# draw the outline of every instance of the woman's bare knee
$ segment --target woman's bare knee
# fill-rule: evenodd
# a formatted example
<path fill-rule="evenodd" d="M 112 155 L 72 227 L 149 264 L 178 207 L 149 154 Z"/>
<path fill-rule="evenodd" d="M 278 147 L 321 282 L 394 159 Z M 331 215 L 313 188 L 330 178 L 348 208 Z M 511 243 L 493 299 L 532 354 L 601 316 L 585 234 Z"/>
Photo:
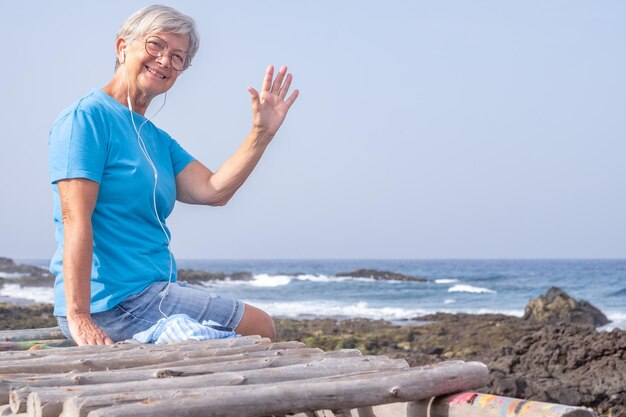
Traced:
<path fill-rule="evenodd" d="M 245 335 L 259 335 L 268 338 L 273 341 L 276 337 L 274 323 L 272 319 L 266 312 L 251 305 L 245 304 L 244 314 L 239 324 L 235 330 L 238 334 Z"/>

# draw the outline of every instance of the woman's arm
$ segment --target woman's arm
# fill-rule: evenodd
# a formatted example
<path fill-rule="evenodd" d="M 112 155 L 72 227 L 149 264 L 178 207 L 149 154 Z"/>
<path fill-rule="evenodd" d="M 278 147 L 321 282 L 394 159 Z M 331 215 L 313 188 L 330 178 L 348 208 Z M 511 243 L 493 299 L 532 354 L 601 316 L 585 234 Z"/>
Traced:
<path fill-rule="evenodd" d="M 177 200 L 190 204 L 223 205 L 227 203 L 237 190 L 245 181 L 253 170 L 276 133 L 282 124 L 290 107 L 295 101 L 298 95 L 297 89 L 286 99 L 292 79 L 286 67 L 281 67 L 273 80 L 274 66 L 269 66 L 266 72 L 260 94 L 252 87 L 248 88 L 252 101 L 252 131 L 234 154 L 214 173 L 199 162 L 192 162 L 176 176 Z"/>
<path fill-rule="evenodd" d="M 90 307 L 91 289 L 91 273 L 93 250 L 93 232 L 91 221 L 99 190 L 99 184 L 90 180 L 80 178 L 62 180 L 57 183 L 60 196 L 64 234 L 63 270 L 67 320 L 72 337 L 78 345 L 112 344 L 112 341 L 103 330 L 96 326 L 91 317 Z"/>

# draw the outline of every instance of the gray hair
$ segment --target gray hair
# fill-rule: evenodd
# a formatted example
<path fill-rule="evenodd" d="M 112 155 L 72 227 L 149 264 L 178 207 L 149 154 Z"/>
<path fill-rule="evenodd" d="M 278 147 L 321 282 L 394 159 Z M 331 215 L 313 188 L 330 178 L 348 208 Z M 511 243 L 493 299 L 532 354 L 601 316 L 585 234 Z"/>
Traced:
<path fill-rule="evenodd" d="M 138 10 L 129 17 L 122 25 L 116 34 L 116 38 L 123 38 L 128 42 L 135 40 L 151 33 L 171 33 L 185 35 L 189 35 L 189 47 L 188 56 L 191 61 L 197 52 L 199 47 L 199 37 L 196 27 L 195 21 L 190 17 L 181 13 L 175 9 L 167 6 L 159 5 L 151 5 Z M 116 70 L 119 65 L 119 60 L 116 60 Z"/>

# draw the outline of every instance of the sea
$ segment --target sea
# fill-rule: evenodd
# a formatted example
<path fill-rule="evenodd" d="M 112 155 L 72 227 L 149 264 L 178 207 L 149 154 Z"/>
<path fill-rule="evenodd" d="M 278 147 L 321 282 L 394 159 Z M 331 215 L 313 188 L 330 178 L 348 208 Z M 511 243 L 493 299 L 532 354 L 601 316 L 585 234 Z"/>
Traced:
<path fill-rule="evenodd" d="M 400 324 L 417 322 L 422 315 L 438 312 L 479 314 L 498 313 L 522 317 L 528 301 L 546 293 L 550 287 L 559 287 L 577 300 L 586 300 L 601 310 L 612 322 L 601 329 L 608 330 L 615 328 L 626 329 L 626 260 L 317 260 L 234 260 L 178 259 L 178 268 L 227 273 L 250 272 L 254 280 L 246 281 L 227 280 L 207 282 L 203 284 L 208 290 L 221 296 L 237 298 L 263 309 L 273 316 L 301 319 L 318 318 L 357 318 L 382 319 Z M 18 276 L 0 290 L 0 296 L 7 298 L 19 298 L 42 302 L 52 302 L 52 288 L 20 287 Z M 360 269 L 370 269 L 393 272 L 426 279 L 426 283 L 334 276 L 339 273 L 346 273 Z M 18 262 L 47 267 L 47 260 L 24 260 Z"/>

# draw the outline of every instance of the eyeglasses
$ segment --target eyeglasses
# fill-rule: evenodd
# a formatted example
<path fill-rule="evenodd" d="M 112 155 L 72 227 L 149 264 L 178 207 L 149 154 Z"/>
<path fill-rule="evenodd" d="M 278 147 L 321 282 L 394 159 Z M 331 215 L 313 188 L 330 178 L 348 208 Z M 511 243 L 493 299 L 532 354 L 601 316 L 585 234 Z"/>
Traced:
<path fill-rule="evenodd" d="M 165 55 L 168 50 L 168 45 L 166 41 L 159 37 L 154 35 L 148 37 L 145 41 L 145 49 L 148 54 L 155 58 L 159 58 Z M 189 57 L 186 52 L 179 50 L 171 50 L 169 53 L 171 66 L 178 71 L 183 71 L 191 65 Z"/>

